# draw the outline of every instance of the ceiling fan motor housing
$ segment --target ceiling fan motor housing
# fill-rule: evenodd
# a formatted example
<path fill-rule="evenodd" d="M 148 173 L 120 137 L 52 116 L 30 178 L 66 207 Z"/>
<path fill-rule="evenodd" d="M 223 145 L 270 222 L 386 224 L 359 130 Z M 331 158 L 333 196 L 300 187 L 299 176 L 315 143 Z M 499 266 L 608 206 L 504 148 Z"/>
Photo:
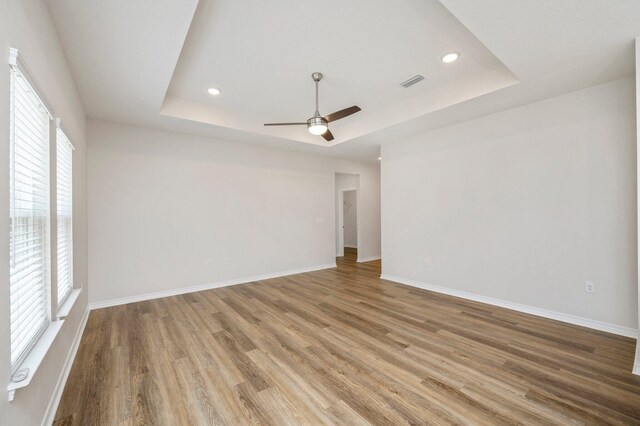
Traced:
<path fill-rule="evenodd" d="M 323 117 L 319 116 L 315 116 L 307 120 L 308 127 L 319 125 L 324 125 L 322 126 L 328 127 L 328 123 L 327 122 Z"/>

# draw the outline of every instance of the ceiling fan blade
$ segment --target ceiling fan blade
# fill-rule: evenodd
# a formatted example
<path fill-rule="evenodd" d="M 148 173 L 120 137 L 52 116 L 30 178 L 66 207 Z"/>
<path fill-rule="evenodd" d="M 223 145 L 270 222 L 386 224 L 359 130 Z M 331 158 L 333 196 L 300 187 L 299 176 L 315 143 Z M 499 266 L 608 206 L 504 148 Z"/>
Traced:
<path fill-rule="evenodd" d="M 307 122 L 290 122 L 288 123 L 265 123 L 264 126 L 282 126 L 301 125 L 307 125 Z"/>
<path fill-rule="evenodd" d="M 326 132 L 322 134 L 322 137 L 327 141 L 331 141 L 335 138 L 334 137 L 330 130 L 329 131 L 328 128 Z"/>
<path fill-rule="evenodd" d="M 328 122 L 332 122 L 341 119 L 358 112 L 362 109 L 357 106 L 351 106 L 353 107 L 346 108 L 342 110 L 335 112 L 324 117 L 327 121 Z"/>

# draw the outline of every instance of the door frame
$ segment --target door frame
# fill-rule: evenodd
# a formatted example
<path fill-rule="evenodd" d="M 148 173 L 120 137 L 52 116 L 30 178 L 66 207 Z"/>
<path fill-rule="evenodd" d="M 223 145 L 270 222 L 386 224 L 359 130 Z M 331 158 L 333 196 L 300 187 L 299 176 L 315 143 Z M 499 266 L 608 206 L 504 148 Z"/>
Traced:
<path fill-rule="evenodd" d="M 337 257 L 344 257 L 344 192 L 356 191 L 356 209 L 358 209 L 358 188 L 347 188 L 338 190 L 338 216 L 337 220 L 338 224 L 338 244 L 336 254 Z M 356 212 L 357 234 L 357 246 L 360 247 L 359 228 L 358 219 L 358 215 Z"/>

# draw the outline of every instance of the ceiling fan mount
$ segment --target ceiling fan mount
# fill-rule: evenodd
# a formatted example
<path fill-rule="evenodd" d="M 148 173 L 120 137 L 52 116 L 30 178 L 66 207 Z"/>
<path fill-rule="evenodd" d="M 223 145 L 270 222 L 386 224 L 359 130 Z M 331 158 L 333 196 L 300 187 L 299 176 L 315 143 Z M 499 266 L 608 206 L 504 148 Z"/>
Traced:
<path fill-rule="evenodd" d="M 334 139 L 334 137 L 328 127 L 328 123 L 344 118 L 361 110 L 358 106 L 353 106 L 333 113 L 323 117 L 319 112 L 319 96 L 318 92 L 319 88 L 319 82 L 323 79 L 323 74 L 319 72 L 314 72 L 311 76 L 315 84 L 315 114 L 305 122 L 277 123 L 266 123 L 265 126 L 281 126 L 302 125 L 306 125 L 310 133 L 314 135 L 321 135 L 325 140 L 330 141 Z"/>

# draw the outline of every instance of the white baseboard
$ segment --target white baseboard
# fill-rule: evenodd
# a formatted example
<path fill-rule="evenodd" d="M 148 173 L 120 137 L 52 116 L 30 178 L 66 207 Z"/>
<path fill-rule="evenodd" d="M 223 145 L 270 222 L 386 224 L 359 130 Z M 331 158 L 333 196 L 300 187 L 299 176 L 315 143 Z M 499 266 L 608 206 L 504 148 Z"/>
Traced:
<path fill-rule="evenodd" d="M 42 424 L 44 426 L 50 426 L 53 422 L 69 375 L 79 347 L 88 318 L 90 310 L 87 308 L 84 313 L 79 327 L 77 331 L 66 359 L 52 396 L 44 416 Z"/>
<path fill-rule="evenodd" d="M 230 286 L 291 275 L 292 275 L 337 267 L 335 263 L 319 265 L 304 268 L 254 276 L 246 277 L 230 280 L 178 288 L 155 292 L 119 298 L 110 299 L 91 303 L 89 305 L 90 310 L 98 309 L 149 300 L 166 297 L 190 293 L 206 290 Z"/>
<path fill-rule="evenodd" d="M 344 246 L 346 248 L 352 248 L 357 249 L 357 245 L 346 244 L 346 242 Z"/>
<path fill-rule="evenodd" d="M 636 352 L 634 366 L 632 372 L 636 375 L 640 375 L 640 347 L 639 342 L 636 342 Z"/>
<path fill-rule="evenodd" d="M 398 283 L 407 285 L 427 290 L 488 304 L 559 321 L 590 328 L 615 334 L 633 338 L 638 338 L 638 330 L 631 328 L 603 322 L 586 318 L 544 309 L 488 297 L 453 289 L 424 283 L 392 275 L 382 274 L 380 278 Z M 639 371 L 635 374 L 640 374 L 640 366 L 637 362 L 636 367 Z"/>
<path fill-rule="evenodd" d="M 381 256 L 379 255 L 375 256 L 363 257 L 358 257 L 357 262 L 360 263 L 372 261 L 381 259 Z"/>

